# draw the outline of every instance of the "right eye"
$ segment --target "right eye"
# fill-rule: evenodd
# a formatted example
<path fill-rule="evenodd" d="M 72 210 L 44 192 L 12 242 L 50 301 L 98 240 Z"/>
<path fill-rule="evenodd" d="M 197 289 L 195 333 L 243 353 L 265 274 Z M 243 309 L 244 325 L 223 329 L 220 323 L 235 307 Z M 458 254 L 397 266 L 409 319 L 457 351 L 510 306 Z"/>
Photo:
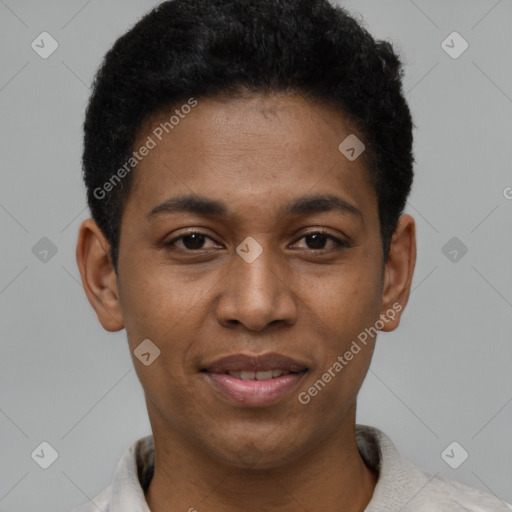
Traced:
<path fill-rule="evenodd" d="M 190 252 L 196 251 L 205 250 L 204 245 L 207 239 L 212 241 L 214 240 L 204 233 L 197 231 L 191 231 L 186 233 L 179 236 L 175 237 L 169 241 L 163 243 L 163 246 L 170 249 L 176 248 Z M 218 245 L 214 246 L 218 248 Z"/>

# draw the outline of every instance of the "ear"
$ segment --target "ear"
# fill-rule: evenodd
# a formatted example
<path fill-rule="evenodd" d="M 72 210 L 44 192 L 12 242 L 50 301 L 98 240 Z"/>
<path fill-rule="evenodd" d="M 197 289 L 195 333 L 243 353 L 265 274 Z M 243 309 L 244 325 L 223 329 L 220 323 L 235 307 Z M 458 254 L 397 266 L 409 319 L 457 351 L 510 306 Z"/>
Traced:
<path fill-rule="evenodd" d="M 124 324 L 119 299 L 116 275 L 110 257 L 109 250 L 110 246 L 101 230 L 93 219 L 86 219 L 80 226 L 76 251 L 76 258 L 83 286 L 88 299 L 95 311 L 99 321 L 106 330 L 112 332 L 118 331 L 124 328 Z"/>
<path fill-rule="evenodd" d="M 415 223 L 414 219 L 409 215 L 402 215 L 399 220 L 395 232 L 392 237 L 388 261 L 385 265 L 382 296 L 381 319 L 384 315 L 387 320 L 382 322 L 385 326 L 380 330 L 385 331 L 394 331 L 398 326 L 400 321 L 401 313 L 406 307 L 409 297 L 410 291 L 416 260 L 416 246 Z M 394 314 L 385 314 L 391 310 Z"/>

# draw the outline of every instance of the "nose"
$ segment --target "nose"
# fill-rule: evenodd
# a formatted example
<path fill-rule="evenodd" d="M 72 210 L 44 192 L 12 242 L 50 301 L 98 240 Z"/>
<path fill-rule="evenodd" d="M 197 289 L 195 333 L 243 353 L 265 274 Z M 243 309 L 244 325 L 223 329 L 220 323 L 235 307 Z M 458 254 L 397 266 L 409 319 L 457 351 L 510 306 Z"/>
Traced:
<path fill-rule="evenodd" d="M 294 325 L 297 318 L 297 304 L 288 275 L 276 256 L 272 254 L 271 248 L 262 246 L 262 253 L 252 262 L 247 261 L 234 252 L 229 272 L 222 281 L 221 292 L 216 305 L 216 313 L 219 323 L 227 328 L 242 324 L 250 331 L 260 331 L 272 324 Z"/>

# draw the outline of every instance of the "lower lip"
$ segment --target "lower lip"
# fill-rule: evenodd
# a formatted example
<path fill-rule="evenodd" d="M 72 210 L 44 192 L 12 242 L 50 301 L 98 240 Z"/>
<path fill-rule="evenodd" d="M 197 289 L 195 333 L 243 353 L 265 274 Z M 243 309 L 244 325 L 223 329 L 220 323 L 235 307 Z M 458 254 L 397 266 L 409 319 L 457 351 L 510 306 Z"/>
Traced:
<path fill-rule="evenodd" d="M 205 374 L 214 387 L 224 395 L 229 401 L 239 405 L 258 407 L 268 406 L 276 403 L 286 396 L 292 393 L 305 373 L 305 372 L 284 375 L 276 378 L 265 380 L 244 380 L 236 378 L 227 374 L 212 373 L 206 372 Z"/>

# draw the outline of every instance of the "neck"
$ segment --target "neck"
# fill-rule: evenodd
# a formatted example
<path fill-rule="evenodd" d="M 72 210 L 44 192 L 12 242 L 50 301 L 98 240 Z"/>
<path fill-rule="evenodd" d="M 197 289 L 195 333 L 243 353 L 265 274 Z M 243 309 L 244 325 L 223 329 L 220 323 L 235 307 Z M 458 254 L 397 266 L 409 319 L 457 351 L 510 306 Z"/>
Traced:
<path fill-rule="evenodd" d="M 162 436 L 154 435 L 158 429 L 153 428 L 155 447 L 155 468 L 154 475 L 146 495 L 146 500 L 152 512 L 165 512 L 171 510 L 222 512 L 238 512 L 250 510 L 271 510 L 275 512 L 295 512 L 299 509 L 308 510 L 359 512 L 364 511 L 372 496 L 379 475 L 366 466 L 357 449 L 355 433 L 355 407 L 347 424 L 341 425 L 338 431 L 313 449 L 288 464 L 269 469 L 243 469 L 223 464 L 193 450 L 183 440 L 168 435 Z"/>

